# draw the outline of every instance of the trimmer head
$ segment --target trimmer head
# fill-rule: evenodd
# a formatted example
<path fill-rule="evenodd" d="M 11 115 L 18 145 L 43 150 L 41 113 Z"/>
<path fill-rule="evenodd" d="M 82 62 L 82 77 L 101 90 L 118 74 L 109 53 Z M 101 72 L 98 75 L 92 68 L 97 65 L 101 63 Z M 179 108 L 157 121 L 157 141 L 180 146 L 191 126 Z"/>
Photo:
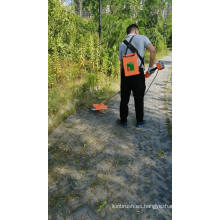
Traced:
<path fill-rule="evenodd" d="M 104 110 L 108 109 L 108 106 L 106 105 L 103 104 L 105 103 L 102 103 L 98 104 L 93 104 L 93 108 L 90 109 L 93 111 L 97 111 Z"/>
<path fill-rule="evenodd" d="M 104 110 L 108 109 L 108 106 L 104 104 L 105 103 L 103 102 L 108 103 L 108 101 L 109 101 L 118 94 L 121 92 L 119 91 L 114 94 L 109 98 L 103 101 L 102 103 L 98 104 L 93 104 L 93 108 L 89 109 L 92 111 L 97 111 Z"/>

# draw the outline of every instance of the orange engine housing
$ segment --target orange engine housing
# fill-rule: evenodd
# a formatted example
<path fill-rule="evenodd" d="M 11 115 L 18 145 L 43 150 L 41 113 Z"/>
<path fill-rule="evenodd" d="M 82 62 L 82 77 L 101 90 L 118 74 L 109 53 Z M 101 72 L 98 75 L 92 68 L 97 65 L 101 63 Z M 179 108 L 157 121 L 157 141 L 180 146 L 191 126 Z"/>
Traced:
<path fill-rule="evenodd" d="M 162 70 L 163 68 L 163 67 L 159 61 L 156 65 L 158 70 Z"/>

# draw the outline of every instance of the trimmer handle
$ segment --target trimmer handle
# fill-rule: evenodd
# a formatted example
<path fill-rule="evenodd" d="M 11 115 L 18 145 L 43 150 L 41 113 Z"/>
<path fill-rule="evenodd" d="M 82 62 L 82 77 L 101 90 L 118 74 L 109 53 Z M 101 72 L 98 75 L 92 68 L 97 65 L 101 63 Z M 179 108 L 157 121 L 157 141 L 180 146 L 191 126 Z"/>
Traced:
<path fill-rule="evenodd" d="M 163 62 L 162 61 L 158 61 L 155 68 L 152 69 L 152 73 L 150 73 L 146 72 L 145 77 L 147 78 L 151 77 L 150 76 L 154 71 L 158 69 L 159 70 L 161 70 L 165 68 L 165 66 Z"/>

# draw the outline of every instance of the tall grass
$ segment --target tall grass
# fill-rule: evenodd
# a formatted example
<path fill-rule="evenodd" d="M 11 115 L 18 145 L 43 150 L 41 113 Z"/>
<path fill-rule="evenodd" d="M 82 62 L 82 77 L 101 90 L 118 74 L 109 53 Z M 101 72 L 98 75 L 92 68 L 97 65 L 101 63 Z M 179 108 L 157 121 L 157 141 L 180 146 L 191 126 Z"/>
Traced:
<path fill-rule="evenodd" d="M 81 56 L 78 63 L 71 60 L 60 60 L 55 57 L 52 63 L 49 57 L 49 77 L 48 100 L 49 128 L 49 132 L 54 128 L 67 117 L 71 114 L 75 112 L 80 109 L 91 107 L 93 103 L 100 102 L 100 100 L 107 98 L 112 95 L 115 91 L 119 89 L 119 68 L 110 67 L 115 71 L 108 74 L 109 69 L 108 66 L 108 57 L 103 57 L 102 63 L 95 58 L 91 56 L 91 59 L 89 61 Z"/>

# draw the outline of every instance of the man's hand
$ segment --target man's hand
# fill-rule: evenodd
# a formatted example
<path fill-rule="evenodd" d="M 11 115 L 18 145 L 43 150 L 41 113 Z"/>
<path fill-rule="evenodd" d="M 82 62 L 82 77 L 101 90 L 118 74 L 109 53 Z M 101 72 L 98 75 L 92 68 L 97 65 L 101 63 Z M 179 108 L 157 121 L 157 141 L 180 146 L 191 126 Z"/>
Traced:
<path fill-rule="evenodd" d="M 151 67 L 149 66 L 147 71 L 149 75 L 150 75 L 155 72 L 156 68 L 155 70 L 156 65 L 155 64 Z"/>
<path fill-rule="evenodd" d="M 154 65 L 150 67 L 149 65 L 147 72 L 145 73 L 145 77 L 147 78 L 151 77 L 149 76 L 154 73 L 156 69 L 155 67 L 156 67 L 155 63 Z"/>

